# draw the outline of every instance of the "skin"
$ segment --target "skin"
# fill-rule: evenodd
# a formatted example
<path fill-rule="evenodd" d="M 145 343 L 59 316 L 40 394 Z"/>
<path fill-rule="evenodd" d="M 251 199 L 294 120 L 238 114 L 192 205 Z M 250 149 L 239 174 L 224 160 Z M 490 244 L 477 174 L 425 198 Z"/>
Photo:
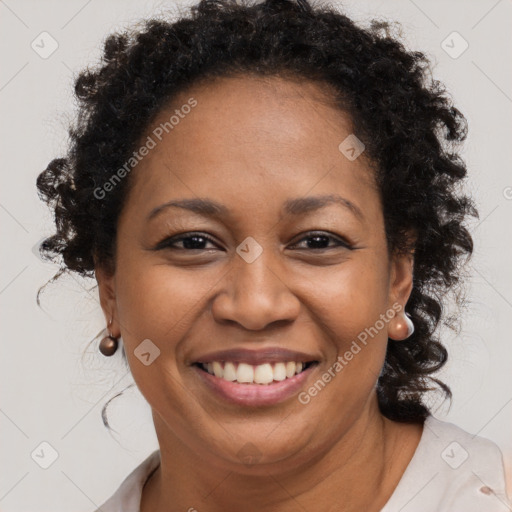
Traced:
<path fill-rule="evenodd" d="M 349 116 L 330 104 L 325 95 L 327 86 L 302 80 L 240 76 L 197 85 L 182 93 L 155 118 L 152 130 L 193 97 L 198 103 L 143 159 L 131 174 L 132 186 L 119 219 L 115 273 L 96 267 L 102 307 L 115 335 L 121 335 L 135 382 L 151 406 L 161 454 L 161 464 L 143 488 L 141 511 L 184 511 L 194 507 L 200 512 L 235 510 L 287 512 L 298 510 L 335 511 L 379 511 L 395 489 L 420 440 L 423 425 L 392 422 L 379 413 L 375 386 L 384 361 L 388 336 L 400 340 L 407 336 L 402 316 L 395 316 L 306 406 L 293 397 L 280 405 L 252 408 L 228 405 L 206 388 L 190 364 L 204 353 L 230 348 L 263 348 L 276 346 L 309 353 L 319 362 L 303 389 L 311 387 L 349 348 L 354 339 L 396 303 L 404 308 L 412 288 L 413 256 L 389 256 L 386 242 L 382 209 L 373 174 L 364 155 L 350 162 L 337 147 L 352 132 Z M 154 208 L 171 200 L 200 197 L 213 199 L 229 208 L 231 214 L 218 218 L 169 207 L 148 222 L 147 217 Z M 281 212 L 286 199 L 335 193 L 347 199 L 360 210 L 361 216 L 337 203 L 297 216 Z M 185 249 L 182 241 L 174 247 L 151 250 L 163 239 L 187 232 L 201 232 L 216 242 L 203 241 L 200 249 Z M 146 367 L 133 352 L 144 339 L 150 339 L 160 350 L 160 356 Z M 250 264 L 235 252 L 238 245 L 251 235 L 264 251 Z M 244 464 L 237 453 L 249 442 L 256 446 L 261 456 L 253 465 Z M 323 241 L 322 250 L 307 247 L 313 230 L 334 236 Z M 337 245 L 338 237 L 349 242 L 351 248 Z"/>

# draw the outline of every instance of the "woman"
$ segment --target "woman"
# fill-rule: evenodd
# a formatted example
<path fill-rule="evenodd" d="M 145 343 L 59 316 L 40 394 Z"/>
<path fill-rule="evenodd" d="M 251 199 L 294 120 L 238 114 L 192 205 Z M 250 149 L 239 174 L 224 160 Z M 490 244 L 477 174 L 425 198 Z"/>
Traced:
<path fill-rule="evenodd" d="M 52 161 L 38 179 L 39 194 L 55 209 L 57 232 L 42 245 L 48 258 L 62 256 L 65 270 L 96 277 L 108 331 L 98 347 L 108 357 L 120 347 L 137 385 L 151 407 L 160 449 L 151 454 L 98 510 L 107 511 L 329 511 L 509 511 L 501 453 L 495 444 L 432 416 L 424 397 L 436 387 L 450 397 L 448 386 L 431 376 L 445 364 L 448 354 L 435 332 L 442 318 L 442 298 L 458 284 L 462 265 L 474 247 L 464 222 L 477 212 L 472 201 L 457 188 L 468 172 L 456 149 L 466 136 L 465 118 L 451 103 L 439 82 L 428 83 L 428 61 L 422 53 L 407 51 L 382 22 L 364 30 L 332 8 L 311 6 L 306 0 L 270 0 L 254 5 L 204 0 L 177 22 L 149 20 L 144 27 L 108 37 L 100 66 L 80 73 L 75 88 L 81 112 L 71 132 L 69 155 Z"/>

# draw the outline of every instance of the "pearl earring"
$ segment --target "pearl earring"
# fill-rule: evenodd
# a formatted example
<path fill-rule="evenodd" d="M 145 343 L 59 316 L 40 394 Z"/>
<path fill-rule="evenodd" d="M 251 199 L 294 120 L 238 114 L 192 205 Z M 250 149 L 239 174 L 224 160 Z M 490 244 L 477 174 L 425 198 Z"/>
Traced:
<path fill-rule="evenodd" d="M 105 337 L 100 341 L 99 348 L 100 352 L 105 356 L 109 357 L 113 355 L 117 351 L 118 345 L 118 338 L 114 337 L 109 330 L 109 335 Z M 112 318 L 111 318 L 108 324 L 109 328 L 112 323 Z"/>
<path fill-rule="evenodd" d="M 396 329 L 399 333 L 403 331 L 405 326 L 407 329 L 407 333 L 405 337 L 400 338 L 396 339 L 390 336 L 388 337 L 395 341 L 402 341 L 410 337 L 414 333 L 415 329 L 414 324 L 408 313 L 403 312 L 401 315 L 402 318 L 398 319 L 396 326 Z"/>

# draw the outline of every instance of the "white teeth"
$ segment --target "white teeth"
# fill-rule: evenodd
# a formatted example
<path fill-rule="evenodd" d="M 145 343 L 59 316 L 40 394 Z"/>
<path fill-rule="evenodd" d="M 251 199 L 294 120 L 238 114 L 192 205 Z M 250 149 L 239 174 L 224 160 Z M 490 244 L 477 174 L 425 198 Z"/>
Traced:
<path fill-rule="evenodd" d="M 235 381 L 237 378 L 237 373 L 235 365 L 231 362 L 226 362 L 224 366 L 224 373 L 223 378 L 226 380 L 231 381 Z"/>
<path fill-rule="evenodd" d="M 246 363 L 239 363 L 215 361 L 203 364 L 203 368 L 209 373 L 223 379 L 231 382 L 236 381 L 240 383 L 247 383 L 251 384 L 255 383 L 264 385 L 269 384 L 275 381 L 282 381 L 287 378 L 291 378 L 305 369 L 305 363 L 299 362 L 288 362 L 266 363 L 254 366 Z"/>
<path fill-rule="evenodd" d="M 254 369 L 251 365 L 243 363 L 239 363 L 237 370 L 237 381 L 241 383 L 254 383 Z"/>
<path fill-rule="evenodd" d="M 274 365 L 274 380 L 278 381 L 282 381 L 286 379 L 286 367 L 284 363 L 280 362 Z"/>
<path fill-rule="evenodd" d="M 220 362 L 216 361 L 214 361 L 213 364 L 213 371 L 216 377 L 222 378 L 224 374 L 223 368 Z"/>
<path fill-rule="evenodd" d="M 274 379 L 273 371 L 272 366 L 268 363 L 256 366 L 254 373 L 254 382 L 261 384 L 267 384 L 273 381 Z"/>
<path fill-rule="evenodd" d="M 294 374 L 295 376 L 296 367 L 296 363 L 294 362 L 287 362 L 286 365 L 286 377 L 289 378 L 293 377 Z"/>

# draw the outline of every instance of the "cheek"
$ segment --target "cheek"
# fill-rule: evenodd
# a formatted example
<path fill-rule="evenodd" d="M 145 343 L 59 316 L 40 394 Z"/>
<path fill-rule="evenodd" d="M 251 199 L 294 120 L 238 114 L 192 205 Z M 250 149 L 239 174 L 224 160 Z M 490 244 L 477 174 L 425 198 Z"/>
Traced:
<path fill-rule="evenodd" d="M 303 301 L 316 311 L 322 321 L 330 328 L 340 344 L 344 345 L 357 337 L 362 331 L 374 325 L 382 313 L 385 313 L 388 306 L 388 277 L 386 263 L 375 254 L 369 251 L 338 266 L 326 268 L 321 271 L 314 269 L 305 275 L 309 288 L 303 292 Z M 387 339 L 385 328 L 384 338 Z"/>
<path fill-rule="evenodd" d="M 381 258 L 378 254 L 369 251 L 335 268 L 324 269 L 325 275 L 321 276 L 316 269 L 316 279 L 311 275 L 306 276 L 318 285 L 303 294 L 309 297 L 309 307 L 317 312 L 320 336 L 330 340 L 331 349 L 326 367 L 320 376 L 332 382 L 317 403 L 320 408 L 329 403 L 347 411 L 358 411 L 363 405 L 370 394 L 380 373 L 385 357 L 387 345 L 387 322 L 382 319 L 388 309 L 388 277 L 385 257 Z"/>
<path fill-rule="evenodd" d="M 381 315 L 386 312 L 387 297 L 377 279 L 377 274 L 369 272 L 356 272 L 354 267 L 354 271 L 344 271 L 325 280 L 325 285 L 321 293 L 317 291 L 312 300 L 324 307 L 319 314 L 319 336 L 330 342 L 329 359 L 321 369 L 312 385 L 301 396 L 302 403 L 309 402 L 316 415 L 324 415 L 327 409 L 332 416 L 332 423 L 337 426 L 340 421 L 351 423 L 361 414 L 373 392 L 385 359 L 387 344 L 387 324 L 381 320 Z"/>
<path fill-rule="evenodd" d="M 219 278 L 215 270 L 209 272 L 190 269 L 186 270 L 170 266 L 172 265 L 150 263 L 140 256 L 137 258 L 119 257 L 116 273 L 117 306 L 123 338 L 127 346 L 133 348 L 145 338 L 154 339 L 161 351 L 173 355 L 176 343 L 187 331 L 196 318 L 198 305 Z"/>
<path fill-rule="evenodd" d="M 177 270 L 168 265 L 150 264 L 140 256 L 136 259 L 125 257 L 119 258 L 116 273 L 116 284 L 117 306 L 122 336 L 130 369 L 139 389 L 151 405 L 158 409 L 165 403 L 173 404 L 166 414 L 176 414 L 176 422 L 187 407 L 183 402 L 181 378 L 177 362 L 180 341 L 186 334 L 195 320 L 193 316 L 199 297 L 208 290 L 208 279 L 198 280 L 193 274 Z M 159 352 L 154 364 L 143 365 L 137 356 L 140 344 L 148 338 L 158 348 Z M 151 359 L 155 349 L 149 344 L 149 350 Z"/>

